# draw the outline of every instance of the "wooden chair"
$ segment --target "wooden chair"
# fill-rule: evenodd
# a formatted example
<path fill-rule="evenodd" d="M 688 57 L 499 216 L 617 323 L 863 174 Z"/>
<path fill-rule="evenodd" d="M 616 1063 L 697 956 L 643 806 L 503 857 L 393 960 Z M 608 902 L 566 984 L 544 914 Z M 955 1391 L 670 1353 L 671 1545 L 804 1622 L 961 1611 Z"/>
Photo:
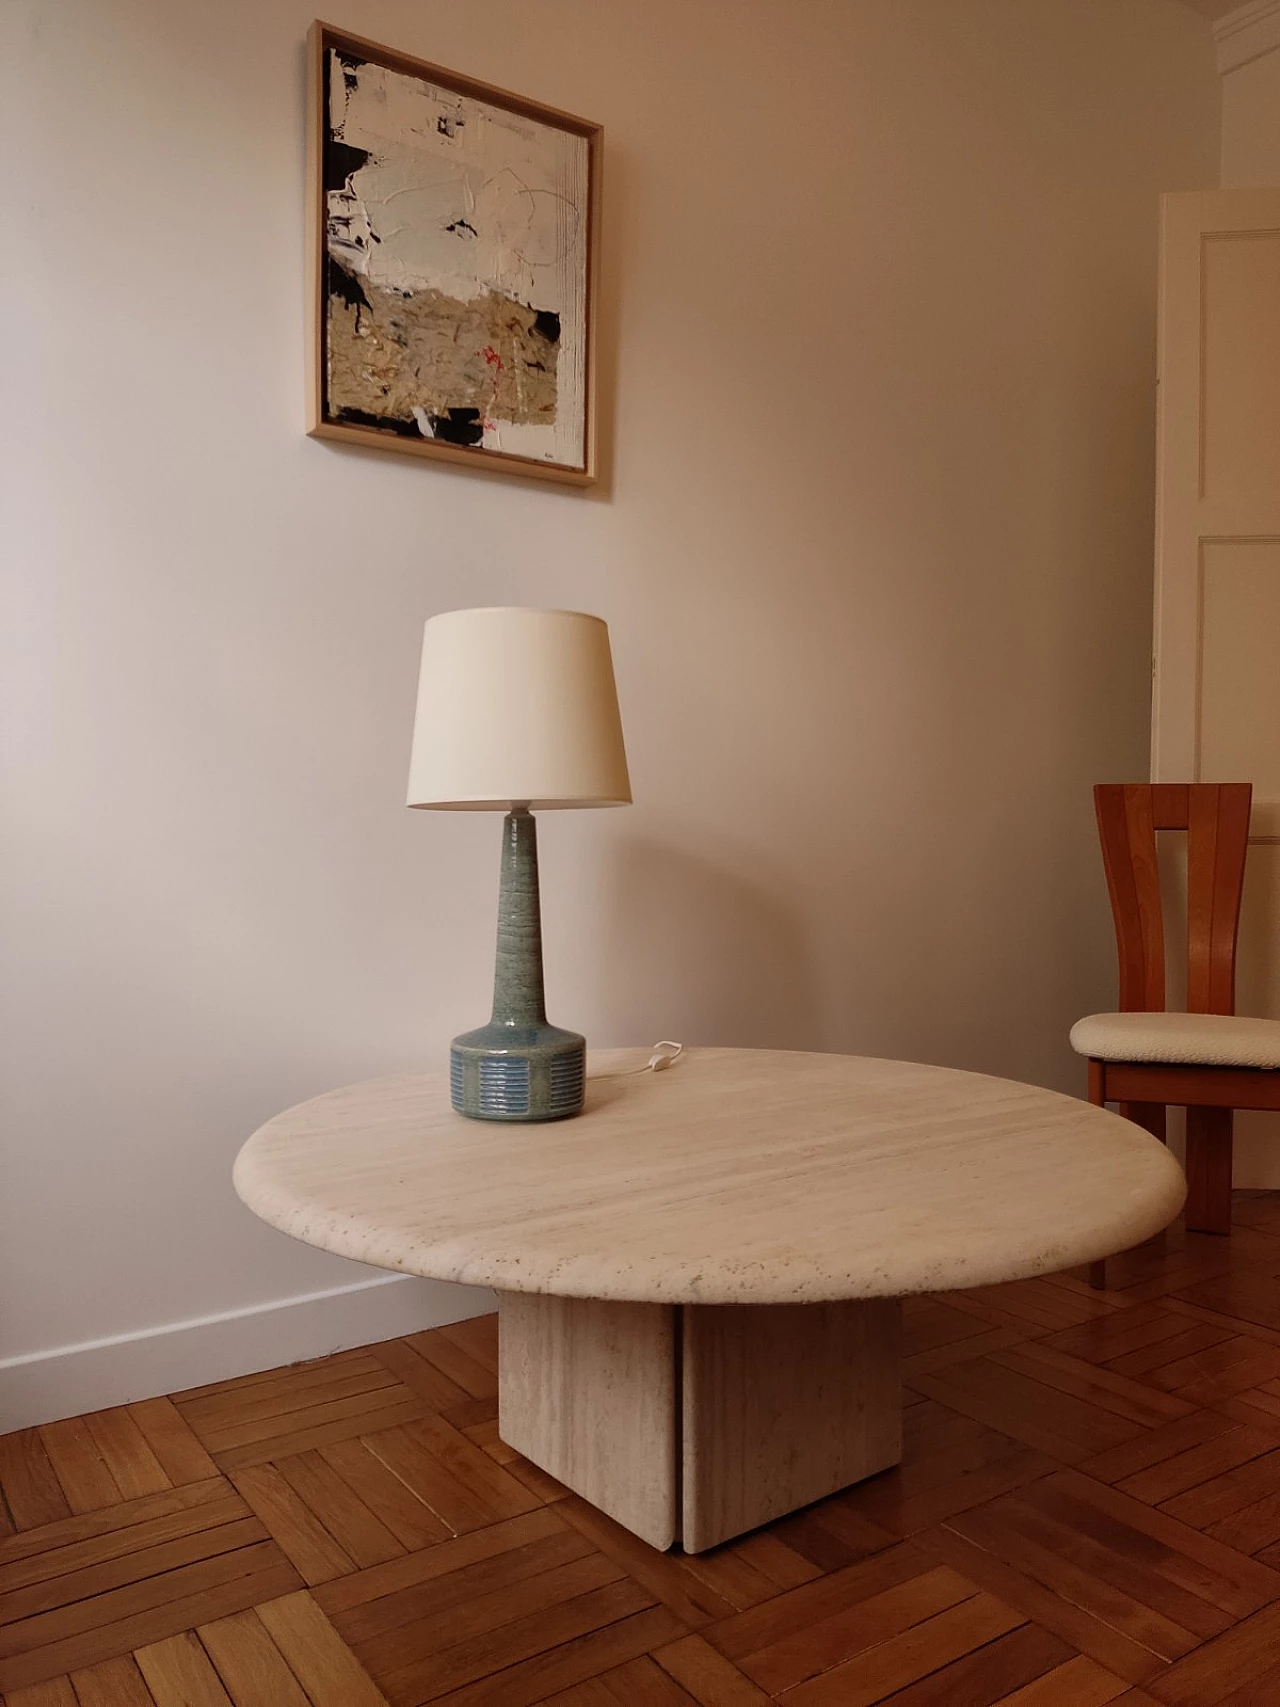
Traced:
<path fill-rule="evenodd" d="M 1248 838 L 1252 784 L 1100 784 L 1093 792 L 1118 945 L 1120 1013 L 1088 1015 L 1071 1029 L 1071 1046 L 1089 1060 L 1089 1100 L 1098 1105 L 1117 1101 L 1121 1112 L 1164 1140 L 1167 1105 L 1186 1106 L 1187 1229 L 1224 1234 L 1230 1233 L 1233 1109 L 1280 1111 L 1280 1020 L 1234 1018 L 1236 945 Z M 1157 830 L 1187 831 L 1187 1012 L 1166 1012 L 1164 929 L 1155 836 Z M 1092 1276 L 1095 1284 L 1105 1285 L 1104 1265 L 1096 1264 Z"/>

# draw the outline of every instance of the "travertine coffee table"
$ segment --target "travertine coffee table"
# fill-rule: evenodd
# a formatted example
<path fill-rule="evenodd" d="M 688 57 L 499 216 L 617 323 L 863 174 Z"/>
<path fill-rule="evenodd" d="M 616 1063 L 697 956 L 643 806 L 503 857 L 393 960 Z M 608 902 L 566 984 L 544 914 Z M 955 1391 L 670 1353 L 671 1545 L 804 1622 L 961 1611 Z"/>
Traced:
<path fill-rule="evenodd" d="M 445 1074 L 380 1079 L 329 1093 L 274 1117 L 242 1149 L 234 1171 L 237 1193 L 265 1221 L 302 1241 L 391 1270 L 496 1288 L 500 1296 L 500 1434 L 505 1441 L 656 1547 L 700 1551 L 900 1461 L 899 1299 L 906 1294 L 991 1283 L 1059 1270 L 1136 1245 L 1172 1221 L 1186 1193 L 1178 1162 L 1138 1125 L 1077 1100 L 1009 1081 L 907 1063 L 830 1055 L 699 1049 L 661 1073 L 641 1072 L 645 1051 L 592 1053 L 585 1114 L 564 1123 L 530 1126 L 467 1121 L 451 1112 Z"/>

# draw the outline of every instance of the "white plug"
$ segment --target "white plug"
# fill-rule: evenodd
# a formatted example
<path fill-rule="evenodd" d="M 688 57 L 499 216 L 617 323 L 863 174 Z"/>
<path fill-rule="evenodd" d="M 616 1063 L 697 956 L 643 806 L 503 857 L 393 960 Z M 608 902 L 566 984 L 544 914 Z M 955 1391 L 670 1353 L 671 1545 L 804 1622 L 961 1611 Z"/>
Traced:
<path fill-rule="evenodd" d="M 661 1040 L 656 1044 L 647 1064 L 648 1068 L 655 1072 L 668 1068 L 683 1052 L 685 1046 L 680 1042 L 669 1040 Z"/>

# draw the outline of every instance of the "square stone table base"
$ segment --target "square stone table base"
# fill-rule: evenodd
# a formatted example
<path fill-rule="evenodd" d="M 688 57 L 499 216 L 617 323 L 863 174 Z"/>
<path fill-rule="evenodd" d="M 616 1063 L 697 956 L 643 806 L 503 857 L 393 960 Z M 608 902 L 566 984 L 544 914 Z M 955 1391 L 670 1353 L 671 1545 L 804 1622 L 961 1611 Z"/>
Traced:
<path fill-rule="evenodd" d="M 506 1443 L 656 1548 L 698 1553 L 898 1463 L 901 1457 L 900 1311 L 898 1299 L 794 1305 L 666 1305 L 505 1293 L 500 1296 L 499 1434 Z"/>

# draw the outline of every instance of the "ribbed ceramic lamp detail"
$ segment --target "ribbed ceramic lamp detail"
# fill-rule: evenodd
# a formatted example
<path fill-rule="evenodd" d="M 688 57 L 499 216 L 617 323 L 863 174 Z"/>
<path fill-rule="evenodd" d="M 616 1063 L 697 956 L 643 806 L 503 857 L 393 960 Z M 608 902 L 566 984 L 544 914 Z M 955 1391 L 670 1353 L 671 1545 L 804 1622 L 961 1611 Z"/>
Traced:
<path fill-rule="evenodd" d="M 451 1044 L 451 1093 L 454 1109 L 473 1118 L 515 1121 L 562 1119 L 583 1107 L 585 1039 L 547 1023 L 544 1001 L 535 811 L 628 804 L 631 796 L 607 627 L 601 619 L 583 613 L 513 607 L 455 611 L 429 619 L 425 627 L 408 790 L 410 807 L 450 810 L 500 810 L 504 813 L 493 1012 L 488 1024 L 458 1036 Z"/>

